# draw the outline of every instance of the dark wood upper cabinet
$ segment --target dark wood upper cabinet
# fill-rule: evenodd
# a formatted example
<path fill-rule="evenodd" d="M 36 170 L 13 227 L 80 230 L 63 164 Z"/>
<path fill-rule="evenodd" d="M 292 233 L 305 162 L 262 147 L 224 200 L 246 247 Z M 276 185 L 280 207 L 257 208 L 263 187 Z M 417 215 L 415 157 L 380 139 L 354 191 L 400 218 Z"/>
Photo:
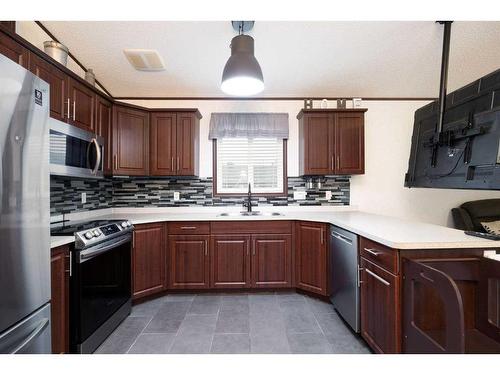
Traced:
<path fill-rule="evenodd" d="M 208 288 L 210 283 L 209 274 L 209 235 L 168 235 L 168 241 L 169 263 L 169 288 L 174 289 L 201 289 Z"/>
<path fill-rule="evenodd" d="M 95 115 L 96 133 L 104 138 L 104 162 L 103 169 L 104 175 L 108 176 L 112 175 L 113 152 L 112 133 L 112 103 L 100 96 L 96 96 L 96 106 Z"/>
<path fill-rule="evenodd" d="M 96 131 L 94 120 L 95 104 L 95 93 L 87 87 L 74 79 L 70 78 L 69 81 L 69 90 L 70 110 L 69 123 L 79 128 L 95 133 Z"/>
<path fill-rule="evenodd" d="M 323 295 L 328 295 L 328 275 L 329 271 L 328 267 L 327 234 L 327 225 L 323 223 L 301 222 L 296 223 L 296 287 L 308 291 Z"/>
<path fill-rule="evenodd" d="M 165 224 L 161 223 L 136 225 L 134 231 L 132 258 L 132 272 L 133 298 L 135 299 L 160 292 L 166 289 L 167 284 L 166 271 L 166 245 Z"/>
<path fill-rule="evenodd" d="M 364 115 L 365 109 L 350 109 L 334 110 L 313 109 L 309 110 L 303 110 L 298 114 L 299 124 L 299 175 L 305 175 L 360 174 L 364 173 Z"/>
<path fill-rule="evenodd" d="M 16 29 L 16 21 L 0 21 L 0 26 L 5 28 L 7 30 L 12 33 L 15 33 Z"/>
<path fill-rule="evenodd" d="M 69 293 L 70 271 L 70 262 L 69 247 L 66 245 L 51 249 L 51 330 L 52 354 L 69 353 Z"/>
<path fill-rule="evenodd" d="M 120 106 L 113 106 L 113 175 L 130 175 L 145 176 L 149 174 L 149 113 L 146 111 Z"/>
<path fill-rule="evenodd" d="M 0 32 L 0 53 L 4 55 L 25 68 L 29 70 L 29 51 L 5 33 Z"/>
<path fill-rule="evenodd" d="M 361 257 L 360 266 L 362 270 L 360 292 L 361 314 L 361 335 L 376 352 L 389 354 L 400 352 L 400 338 L 399 331 L 400 322 L 399 313 L 399 278 Z"/>
<path fill-rule="evenodd" d="M 292 287 L 292 244 L 291 235 L 287 234 L 261 234 L 252 236 L 252 287 L 259 288 L 288 288 Z"/>
<path fill-rule="evenodd" d="M 31 52 L 30 57 L 30 71 L 45 81 L 50 84 L 50 117 L 54 118 L 61 121 L 66 122 L 70 112 L 69 98 L 67 94 L 69 82 L 69 77 L 55 66 L 42 59 Z"/>
<path fill-rule="evenodd" d="M 151 175 L 167 176 L 176 175 L 191 176 L 198 175 L 199 171 L 199 121 L 201 117 L 197 109 L 187 109 L 182 111 L 164 111 L 151 113 L 151 132 L 150 136 L 151 164 Z"/>
<path fill-rule="evenodd" d="M 249 288 L 251 285 L 251 277 L 250 272 L 251 268 L 250 261 L 250 235 L 229 235 L 225 236 L 217 235 L 211 238 L 210 254 L 211 274 L 211 287 L 216 288 Z"/>

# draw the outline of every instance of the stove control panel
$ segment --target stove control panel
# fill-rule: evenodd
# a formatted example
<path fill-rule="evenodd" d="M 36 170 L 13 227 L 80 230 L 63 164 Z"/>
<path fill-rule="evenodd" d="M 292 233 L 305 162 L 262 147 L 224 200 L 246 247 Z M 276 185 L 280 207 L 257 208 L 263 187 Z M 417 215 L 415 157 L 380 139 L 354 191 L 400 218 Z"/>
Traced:
<path fill-rule="evenodd" d="M 84 230 L 79 232 L 75 233 L 76 241 L 76 248 L 85 248 L 101 242 L 105 239 L 115 237 L 121 234 L 121 232 L 129 232 L 133 230 L 133 227 L 130 221 L 118 221 L 118 222 L 107 224 L 91 229 Z"/>

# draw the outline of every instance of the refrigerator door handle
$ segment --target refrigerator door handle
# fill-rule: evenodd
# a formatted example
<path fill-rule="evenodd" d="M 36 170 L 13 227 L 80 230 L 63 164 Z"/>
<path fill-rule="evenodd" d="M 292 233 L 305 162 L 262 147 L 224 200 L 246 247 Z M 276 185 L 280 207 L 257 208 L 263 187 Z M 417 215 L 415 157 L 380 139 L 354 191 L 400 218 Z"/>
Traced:
<path fill-rule="evenodd" d="M 48 318 L 43 318 L 45 319 L 42 319 L 38 326 L 31 332 L 25 340 L 12 350 L 11 354 L 15 354 L 22 350 L 23 349 L 34 339 L 42 333 L 44 329 L 48 326 L 50 321 Z"/>

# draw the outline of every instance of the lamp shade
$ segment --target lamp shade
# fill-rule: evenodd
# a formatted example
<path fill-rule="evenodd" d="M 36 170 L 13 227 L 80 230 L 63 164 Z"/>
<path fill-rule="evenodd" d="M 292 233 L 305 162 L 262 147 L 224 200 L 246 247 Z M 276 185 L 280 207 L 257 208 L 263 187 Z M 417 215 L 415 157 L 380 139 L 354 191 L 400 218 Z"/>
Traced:
<path fill-rule="evenodd" d="M 230 95 L 241 96 L 253 95 L 261 92 L 264 88 L 263 74 L 260 66 L 254 55 L 254 39 L 247 35 L 238 35 L 231 40 L 231 55 L 226 64 L 223 71 L 221 89 L 226 93 Z"/>

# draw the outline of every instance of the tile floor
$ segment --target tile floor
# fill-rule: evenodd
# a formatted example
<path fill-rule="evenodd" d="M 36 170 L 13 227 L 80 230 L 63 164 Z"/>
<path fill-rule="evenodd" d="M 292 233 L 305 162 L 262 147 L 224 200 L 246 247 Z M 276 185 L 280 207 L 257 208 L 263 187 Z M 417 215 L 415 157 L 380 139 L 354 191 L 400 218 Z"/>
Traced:
<path fill-rule="evenodd" d="M 96 353 L 236 353 L 308 353 L 312 354 L 327 353 L 371 353 L 363 341 L 354 335 L 333 309 L 332 305 L 313 298 L 292 292 L 278 293 L 169 295 L 134 306 L 131 314 L 107 339 L 98 349 Z"/>

